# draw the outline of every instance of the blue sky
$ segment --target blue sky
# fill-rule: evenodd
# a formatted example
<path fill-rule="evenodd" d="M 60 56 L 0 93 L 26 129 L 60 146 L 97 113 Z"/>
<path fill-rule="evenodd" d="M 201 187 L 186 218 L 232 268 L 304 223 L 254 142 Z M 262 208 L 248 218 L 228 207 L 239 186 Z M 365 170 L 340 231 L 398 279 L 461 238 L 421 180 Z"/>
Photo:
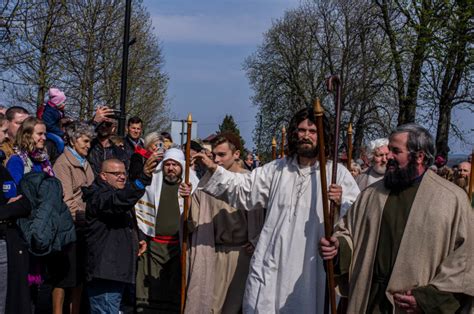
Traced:
<path fill-rule="evenodd" d="M 281 17 L 285 10 L 295 7 L 299 4 L 299 0 L 145 0 L 144 3 L 149 12 L 163 51 L 165 62 L 165 70 L 170 76 L 168 91 L 171 113 L 178 119 L 184 119 L 190 111 L 198 124 L 198 136 L 203 138 L 216 131 L 226 114 L 231 114 L 239 126 L 241 134 L 249 147 L 253 147 L 252 132 L 256 124 L 255 116 L 257 111 L 250 99 L 252 93 L 242 66 L 244 59 L 255 51 L 263 38 L 262 34 L 271 26 L 272 20 Z"/>
<path fill-rule="evenodd" d="M 190 111 L 198 124 L 198 136 L 202 138 L 216 131 L 226 114 L 232 114 L 248 147 L 253 149 L 252 132 L 256 125 L 256 109 L 251 102 L 252 93 L 242 66 L 244 59 L 255 51 L 263 38 L 262 34 L 271 27 L 272 20 L 282 17 L 285 10 L 298 6 L 301 0 L 145 0 L 144 3 L 150 13 L 156 33 L 160 41 L 165 61 L 165 70 L 170 76 L 168 91 L 170 109 L 175 119 L 185 119 Z M 471 150 L 473 142 L 474 117 L 466 110 L 461 112 L 454 110 L 453 121 L 460 124 L 464 130 L 470 131 L 470 144 L 466 145 L 454 140 L 450 141 L 453 153 L 467 152 Z"/>

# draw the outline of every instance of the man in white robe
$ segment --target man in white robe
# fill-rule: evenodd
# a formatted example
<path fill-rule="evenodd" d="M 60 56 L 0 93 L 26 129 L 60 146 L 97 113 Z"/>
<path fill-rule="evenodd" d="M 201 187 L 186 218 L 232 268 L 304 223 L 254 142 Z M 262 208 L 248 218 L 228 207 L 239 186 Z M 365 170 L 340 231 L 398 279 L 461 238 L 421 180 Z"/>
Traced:
<path fill-rule="evenodd" d="M 204 191 L 228 203 L 232 206 L 248 210 L 267 208 L 267 217 L 252 259 L 244 297 L 243 308 L 244 313 L 324 313 L 326 275 L 321 258 L 318 255 L 317 248 L 318 240 L 324 233 L 322 201 L 318 155 L 316 126 L 312 109 L 303 109 L 296 114 L 290 123 L 288 135 L 288 157 L 270 163 L 258 168 L 247 174 L 229 172 L 213 163 L 204 153 L 196 155 L 213 174 L 204 187 Z M 330 185 L 332 177 L 328 176 L 329 198 L 340 206 L 341 214 L 345 213 L 357 196 L 359 192 L 356 182 L 346 168 L 338 166 L 336 185 Z M 326 171 L 330 175 L 332 165 L 329 161 Z"/>

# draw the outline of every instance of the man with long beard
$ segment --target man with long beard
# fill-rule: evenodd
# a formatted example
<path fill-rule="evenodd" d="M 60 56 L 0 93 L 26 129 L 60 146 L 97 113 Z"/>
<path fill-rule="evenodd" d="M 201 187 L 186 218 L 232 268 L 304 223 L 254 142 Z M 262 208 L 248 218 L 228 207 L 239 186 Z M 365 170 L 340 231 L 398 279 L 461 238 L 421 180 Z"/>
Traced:
<path fill-rule="evenodd" d="M 356 178 L 357 183 L 361 191 L 365 189 L 368 186 L 382 179 L 383 179 L 386 170 L 387 160 L 387 156 L 389 152 L 388 147 L 388 138 L 380 138 L 370 142 L 369 147 L 369 151 L 368 156 L 372 165 Z"/>
<path fill-rule="evenodd" d="M 473 238 L 472 229 L 472 210 L 465 193 L 455 185 L 427 170 L 434 160 L 435 152 L 433 139 L 427 130 L 416 124 L 406 124 L 398 127 L 390 137 L 387 170 L 383 180 L 372 185 L 362 192 L 353 206 L 337 226 L 334 236 L 328 241 L 322 237 L 320 244 L 320 254 L 327 260 L 338 256 L 336 267 L 338 271 L 340 288 L 348 287 L 348 313 L 390 313 L 403 311 L 409 313 L 454 313 L 468 304 L 474 293 L 474 273 L 472 267 Z"/>
<path fill-rule="evenodd" d="M 288 157 L 277 160 L 255 169 L 250 173 L 237 173 L 231 172 L 217 165 L 204 154 L 198 154 L 194 157 L 200 159 L 212 174 L 207 184 L 203 187 L 204 191 L 236 208 L 251 210 L 267 208 L 267 216 L 251 262 L 244 296 L 243 313 L 324 313 L 326 275 L 322 261 L 317 254 L 318 239 L 324 234 L 323 213 L 317 141 L 317 132 L 313 109 L 305 108 L 295 114 L 290 123 L 288 130 Z M 339 205 L 343 215 L 359 193 L 356 182 L 346 168 L 339 166 L 338 170 L 336 184 L 329 187 L 329 199 Z M 331 173 L 332 163 L 328 162 L 326 172 Z"/>

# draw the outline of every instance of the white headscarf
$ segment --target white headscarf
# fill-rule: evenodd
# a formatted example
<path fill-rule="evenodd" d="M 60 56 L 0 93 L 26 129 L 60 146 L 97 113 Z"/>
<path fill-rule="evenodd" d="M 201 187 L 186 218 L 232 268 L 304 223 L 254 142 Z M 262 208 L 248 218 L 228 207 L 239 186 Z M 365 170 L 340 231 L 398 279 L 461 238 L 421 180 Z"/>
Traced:
<path fill-rule="evenodd" d="M 182 171 L 181 175 L 183 183 L 185 178 L 185 158 L 183 153 L 181 150 L 174 148 L 170 148 L 165 152 L 163 160 L 158 165 L 153 173 L 151 184 L 146 187 L 145 195 L 136 203 L 135 208 L 138 226 L 145 234 L 151 237 L 155 237 L 155 228 L 156 218 L 158 211 L 163 179 L 163 164 L 168 160 L 173 160 L 181 164 Z M 193 193 L 199 182 L 199 180 L 194 171 L 190 168 L 190 182 L 192 186 Z M 177 194 L 180 211 L 182 214 L 183 210 L 184 199 Z"/>

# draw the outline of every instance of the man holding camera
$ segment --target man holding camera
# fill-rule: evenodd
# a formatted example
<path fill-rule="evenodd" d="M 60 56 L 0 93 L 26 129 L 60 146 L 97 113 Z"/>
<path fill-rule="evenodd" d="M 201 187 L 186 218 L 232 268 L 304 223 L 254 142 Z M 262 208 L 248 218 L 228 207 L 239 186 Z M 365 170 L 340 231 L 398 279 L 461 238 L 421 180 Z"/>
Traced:
<path fill-rule="evenodd" d="M 114 158 L 119 160 L 123 162 L 128 170 L 129 163 L 129 159 L 126 154 L 125 150 L 115 145 L 109 138 L 116 133 L 116 121 L 108 119 L 108 120 L 102 122 L 96 127 L 97 137 L 92 141 L 90 150 L 87 158 L 91 166 L 95 176 L 97 177 L 101 171 L 102 164 L 105 160 Z"/>

